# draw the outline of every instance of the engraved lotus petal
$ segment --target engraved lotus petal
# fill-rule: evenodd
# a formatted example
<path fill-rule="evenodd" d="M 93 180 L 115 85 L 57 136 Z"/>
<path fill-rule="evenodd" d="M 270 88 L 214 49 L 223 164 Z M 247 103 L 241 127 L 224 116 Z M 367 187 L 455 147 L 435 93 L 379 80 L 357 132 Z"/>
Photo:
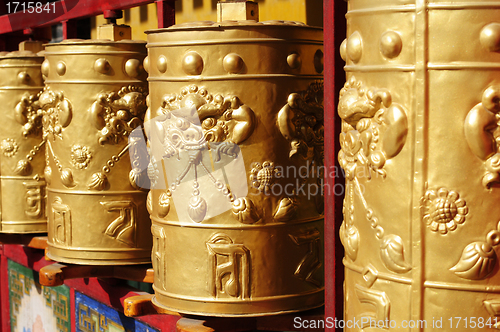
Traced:
<path fill-rule="evenodd" d="M 147 195 L 146 205 L 148 213 L 151 215 L 152 215 L 153 211 L 152 194 L 152 191 L 149 191 Z"/>
<path fill-rule="evenodd" d="M 17 152 L 19 148 L 18 144 L 12 139 L 8 138 L 3 140 L 2 141 L 0 144 L 0 149 L 6 157 L 10 157 L 14 156 Z"/>
<path fill-rule="evenodd" d="M 74 187 L 76 184 L 73 178 L 73 174 L 71 169 L 67 168 L 63 168 L 61 172 L 61 181 L 63 184 L 65 186 L 69 188 L 72 187 Z"/>
<path fill-rule="evenodd" d="M 359 232 L 355 226 L 346 226 L 345 221 L 340 228 L 340 238 L 345 250 L 346 255 L 353 261 L 356 260 L 359 247 Z"/>
<path fill-rule="evenodd" d="M 465 217 L 468 213 L 468 208 L 464 200 L 461 199 L 456 191 L 449 191 L 445 188 L 439 188 L 436 193 L 434 190 L 428 190 L 422 200 L 424 211 L 423 220 L 430 228 L 433 231 L 445 234 L 456 229 L 458 224 L 461 224 L 465 222 Z"/>
<path fill-rule="evenodd" d="M 382 149 L 385 153 L 388 159 L 392 158 L 399 154 L 405 144 L 408 131 L 408 122 L 406 114 L 403 108 L 399 105 L 393 104 L 382 114 L 383 121 L 386 126 L 382 140 Z"/>
<path fill-rule="evenodd" d="M 254 204 L 252 200 L 246 197 L 242 197 L 235 200 L 232 205 L 232 212 L 234 217 L 239 221 L 246 224 L 251 224 L 257 222 L 260 218 L 257 212 Z"/>
<path fill-rule="evenodd" d="M 26 160 L 22 159 L 24 160 L 19 160 L 17 164 L 15 170 L 14 168 L 14 172 L 16 175 L 25 176 L 31 174 L 32 170 L 32 166 L 30 162 L 27 160 Z"/>
<path fill-rule="evenodd" d="M 59 106 L 59 110 L 60 110 L 58 118 L 60 123 L 62 127 L 64 127 L 68 126 L 71 121 L 72 117 L 72 106 L 70 102 L 66 99 L 65 99 L 60 102 Z"/>
<path fill-rule="evenodd" d="M 70 157 L 73 164 L 73 165 L 79 169 L 87 168 L 87 167 L 90 162 L 92 158 L 92 154 L 87 146 L 78 145 L 74 145 L 71 150 L 71 154 Z"/>
<path fill-rule="evenodd" d="M 380 253 L 382 261 L 387 268 L 393 272 L 402 273 L 409 271 L 412 268 L 405 262 L 404 253 L 404 246 L 402 238 L 396 235 L 392 234 L 384 237 L 381 243 L 380 249 Z"/>
<path fill-rule="evenodd" d="M 149 184 L 149 180 L 147 176 L 146 172 L 138 168 L 133 168 L 129 173 L 129 181 L 132 187 L 139 190 L 147 189 L 150 187 Z"/>
<path fill-rule="evenodd" d="M 188 210 L 188 214 L 193 221 L 197 223 L 202 222 L 205 217 L 207 210 L 207 204 L 205 200 L 201 197 L 199 196 L 192 196 L 189 202 Z"/>
<path fill-rule="evenodd" d="M 93 190 L 103 190 L 107 187 L 108 183 L 108 180 L 106 175 L 101 172 L 97 172 L 93 174 L 92 175 L 91 179 L 87 185 L 88 189 Z"/>
<path fill-rule="evenodd" d="M 478 157 L 483 160 L 485 160 L 492 156 L 496 151 L 496 143 L 492 135 L 488 129 L 492 127 L 496 126 L 496 119 L 495 114 L 486 109 L 482 104 L 479 104 L 470 110 L 466 117 L 464 125 L 464 131 L 465 137 L 471 151 Z"/>
<path fill-rule="evenodd" d="M 274 215 L 274 219 L 278 221 L 287 221 L 291 219 L 292 219 L 296 212 L 296 207 L 294 203 L 293 199 L 289 198 L 290 197 L 286 197 L 281 199 Z"/>
<path fill-rule="evenodd" d="M 488 244 L 484 242 L 473 242 L 465 247 L 458 263 L 449 270 L 453 272 L 459 277 L 465 279 L 478 280 L 488 277 L 492 273 L 497 261 L 497 255 L 493 248 Z"/>
<path fill-rule="evenodd" d="M 50 166 L 46 166 L 44 170 L 44 177 L 46 181 L 46 182 L 49 186 L 51 183 L 52 174 L 52 170 Z"/>
<path fill-rule="evenodd" d="M 159 197 L 158 212 L 158 216 L 161 218 L 163 218 L 167 216 L 170 210 L 170 196 L 165 192 L 163 192 Z"/>

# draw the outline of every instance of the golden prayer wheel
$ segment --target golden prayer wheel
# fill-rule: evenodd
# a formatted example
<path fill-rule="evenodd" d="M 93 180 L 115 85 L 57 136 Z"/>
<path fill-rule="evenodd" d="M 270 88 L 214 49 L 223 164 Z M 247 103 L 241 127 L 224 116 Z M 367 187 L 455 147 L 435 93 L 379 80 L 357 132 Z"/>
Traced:
<path fill-rule="evenodd" d="M 340 232 L 345 251 L 345 313 L 346 331 L 394 329 L 400 331 L 469 330 L 494 330 L 500 318 L 500 277 L 496 250 L 500 242 L 500 169 L 499 165 L 500 67 L 500 1 L 482 2 L 434 2 L 362 1 L 350 0 L 347 16 L 347 38 L 342 45 L 341 53 L 346 62 L 346 83 L 340 94 L 338 112 L 342 120 L 340 163 L 346 174 L 346 196 L 344 202 L 344 219 Z"/>
<path fill-rule="evenodd" d="M 323 207 L 318 172 L 323 164 L 323 133 L 322 30 L 295 22 L 272 21 L 259 23 L 251 20 L 180 24 L 164 29 L 148 31 L 148 57 L 144 64 L 149 73 L 150 101 L 146 124 L 151 156 L 148 173 L 153 186 L 148 198 L 153 234 L 154 302 L 157 306 L 184 313 L 218 316 L 254 316 L 303 310 L 321 306 L 324 302 L 323 251 Z"/>
<path fill-rule="evenodd" d="M 34 53 L 42 49 L 42 44 L 38 42 L 25 42 L 20 45 L 21 50 L 9 53 L 5 52 L 0 53 L 0 70 L 2 74 L 0 81 L 0 101 L 2 105 L 2 117 L 4 121 L 0 134 L 0 233 L 38 233 L 47 231 L 47 220 L 45 210 L 45 182 L 43 173 L 44 165 L 44 154 L 42 134 L 42 117 L 38 105 L 38 99 L 43 86 L 43 81 L 41 71 L 41 65 L 44 59 L 42 55 Z"/>
<path fill-rule="evenodd" d="M 126 40 L 117 41 L 103 40 L 67 40 L 60 43 L 46 45 L 46 59 L 42 66 L 42 72 L 46 77 L 46 86 L 40 98 L 43 115 L 44 134 L 47 138 L 45 177 L 47 182 L 48 216 L 48 257 L 60 262 L 97 265 L 104 264 L 137 264 L 150 262 L 152 238 L 146 204 L 146 192 L 138 189 L 137 181 L 143 174 L 137 171 L 139 161 L 129 162 L 138 151 L 137 143 L 127 138 L 132 130 L 142 124 L 146 109 L 147 83 L 142 63 L 146 53 L 145 42 Z"/>

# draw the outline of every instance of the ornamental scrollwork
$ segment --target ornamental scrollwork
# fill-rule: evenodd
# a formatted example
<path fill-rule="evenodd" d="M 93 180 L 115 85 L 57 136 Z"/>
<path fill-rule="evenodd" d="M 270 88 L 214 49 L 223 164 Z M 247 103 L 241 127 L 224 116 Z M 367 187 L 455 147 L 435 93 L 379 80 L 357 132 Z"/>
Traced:
<path fill-rule="evenodd" d="M 199 87 L 194 85 L 183 88 L 179 94 L 164 95 L 160 108 L 156 115 L 166 114 L 175 110 L 187 107 L 195 107 L 200 122 L 204 140 L 208 142 L 227 142 L 238 144 L 248 139 L 254 130 L 256 124 L 255 115 L 252 109 L 246 105 L 242 103 L 238 97 L 233 95 L 224 96 L 219 94 L 215 95 L 210 94 L 204 87 Z"/>
<path fill-rule="evenodd" d="M 278 126 L 280 131 L 284 138 L 290 142 L 290 147 L 289 158 L 299 154 L 306 159 L 312 159 L 319 165 L 324 165 L 324 119 L 323 96 L 324 85 L 322 81 L 310 84 L 307 90 L 296 93 L 291 93 L 288 98 L 287 103 L 278 113 Z"/>
<path fill-rule="evenodd" d="M 129 86 L 124 86 L 117 92 L 102 93 L 97 96 L 97 100 L 93 103 L 89 111 L 94 127 L 99 130 L 98 140 L 101 145 L 108 144 L 118 144 L 123 138 L 128 136 L 134 129 L 143 123 L 144 115 L 147 109 L 146 104 L 147 91 L 143 87 Z"/>
<path fill-rule="evenodd" d="M 342 120 L 342 131 L 340 135 L 341 150 L 339 154 L 339 164 L 346 172 L 346 178 L 352 180 L 359 171 L 358 167 L 363 167 L 369 179 L 374 171 L 384 177 L 386 173 L 384 166 L 387 160 L 399 154 L 405 143 L 408 130 L 408 123 L 406 112 L 402 106 L 392 102 L 391 93 L 386 89 L 379 89 L 364 86 L 362 82 L 356 80 L 353 75 L 340 91 L 340 97 L 338 112 Z"/>
<path fill-rule="evenodd" d="M 56 137 L 62 139 L 62 129 L 66 127 L 70 124 L 72 117 L 72 104 L 64 95 L 63 91 L 54 91 L 46 86 L 39 98 L 39 104 L 43 111 L 43 116 L 42 121 L 44 132 L 44 139 L 50 135 L 55 140 Z"/>
<path fill-rule="evenodd" d="M 27 92 L 21 97 L 21 99 L 15 107 L 14 111 L 14 115 L 17 122 L 22 125 L 22 133 L 24 137 L 33 136 L 37 136 L 40 134 L 42 127 L 42 121 L 43 113 L 40 109 L 40 103 L 39 98 L 42 93 L 35 94 L 31 94 Z"/>
<path fill-rule="evenodd" d="M 473 280 L 479 280 L 484 279 L 491 275 L 493 272 L 498 260 L 497 255 L 494 248 L 500 244 L 500 220 L 497 224 L 497 229 L 489 231 L 484 241 L 478 241 L 468 244 L 463 250 L 459 261 L 452 267 L 449 269 L 461 278 Z"/>
<path fill-rule="evenodd" d="M 470 110 L 466 117 L 464 125 L 464 134 L 469 147 L 474 154 L 484 162 L 484 174 L 482 178 L 482 183 L 485 188 L 489 189 L 495 183 L 500 183 L 500 89 L 500 85 L 494 85 L 487 88 L 483 93 L 481 101 Z"/>

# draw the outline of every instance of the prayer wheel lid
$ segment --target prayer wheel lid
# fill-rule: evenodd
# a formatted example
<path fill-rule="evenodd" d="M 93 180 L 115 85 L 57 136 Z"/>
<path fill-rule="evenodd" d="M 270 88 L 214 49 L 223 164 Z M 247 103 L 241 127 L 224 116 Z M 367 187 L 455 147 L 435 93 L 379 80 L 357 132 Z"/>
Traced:
<path fill-rule="evenodd" d="M 0 52 L 0 59 L 17 58 L 36 58 L 43 57 L 43 51 L 37 53 L 30 51 L 13 51 L 11 52 Z"/>
<path fill-rule="evenodd" d="M 114 41 L 109 39 L 90 39 L 92 40 L 84 39 L 67 39 L 58 43 L 48 44 L 43 45 L 46 47 L 71 44 L 72 45 L 78 44 L 76 45 L 94 45 L 99 44 L 103 45 L 110 44 L 108 45 L 125 44 L 146 44 L 146 41 L 140 40 L 135 40 L 123 39 L 118 41 Z"/>
<path fill-rule="evenodd" d="M 220 22 L 206 21 L 189 22 L 175 25 L 170 27 L 161 29 L 157 29 L 149 30 L 145 31 L 146 34 L 150 34 L 163 32 L 170 31 L 193 30 L 201 29 L 214 30 L 221 28 L 225 28 L 260 27 L 268 27 L 272 26 L 283 27 L 295 27 L 308 28 L 313 29 L 322 30 L 322 27 L 317 27 L 309 26 L 302 22 L 294 21 L 273 20 L 260 22 L 253 20 L 229 20 Z"/>

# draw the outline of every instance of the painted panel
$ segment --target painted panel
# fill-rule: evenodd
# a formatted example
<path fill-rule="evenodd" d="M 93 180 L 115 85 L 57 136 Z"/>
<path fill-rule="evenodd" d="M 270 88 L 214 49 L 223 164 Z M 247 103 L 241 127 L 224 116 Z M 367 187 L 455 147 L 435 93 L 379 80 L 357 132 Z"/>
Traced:
<path fill-rule="evenodd" d="M 70 291 L 67 286 L 49 287 L 42 286 L 38 282 L 38 273 L 28 268 L 9 260 L 8 263 L 9 287 L 9 292 L 11 319 L 11 332 L 49 332 L 53 331 L 62 332 L 70 332 Z"/>
<path fill-rule="evenodd" d="M 155 332 L 159 331 L 152 328 L 145 324 L 131 318 L 127 317 L 115 310 L 79 292 L 75 292 L 76 331 L 81 332 Z"/>

